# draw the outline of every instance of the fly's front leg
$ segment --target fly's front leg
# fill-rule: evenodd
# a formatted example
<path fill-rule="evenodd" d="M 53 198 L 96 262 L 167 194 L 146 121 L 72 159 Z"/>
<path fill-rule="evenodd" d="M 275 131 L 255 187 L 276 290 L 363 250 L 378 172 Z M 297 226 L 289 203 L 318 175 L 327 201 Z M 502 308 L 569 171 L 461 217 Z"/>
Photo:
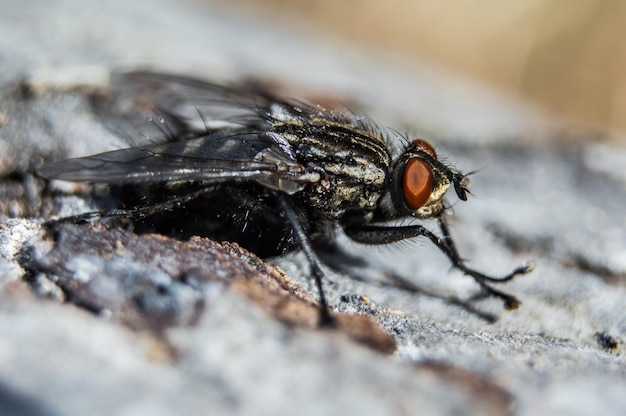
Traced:
<path fill-rule="evenodd" d="M 502 298 L 505 304 L 505 308 L 510 310 L 517 309 L 521 302 L 514 297 L 503 292 L 497 290 L 488 285 L 487 282 L 498 283 L 503 283 L 512 280 L 515 276 L 531 272 L 534 268 L 532 264 L 523 264 L 517 267 L 506 275 L 499 277 L 495 277 L 489 276 L 468 267 L 464 264 L 464 260 L 459 255 L 444 217 L 440 216 L 437 220 L 442 235 L 442 239 L 449 251 L 444 251 L 455 267 L 460 270 L 465 274 L 474 278 L 475 280 L 487 294 L 493 295 Z"/>
<path fill-rule="evenodd" d="M 506 309 L 516 309 L 522 303 L 513 296 L 493 288 L 486 282 L 502 283 L 510 280 L 517 275 L 529 273 L 533 268 L 529 264 L 518 267 L 505 276 L 499 278 L 489 276 L 465 266 L 464 261 L 459 255 L 444 220 L 440 217 L 439 224 L 442 234 L 441 238 L 421 225 L 401 226 L 395 227 L 390 226 L 362 225 L 349 227 L 344 230 L 351 239 L 361 243 L 375 245 L 391 243 L 409 238 L 423 236 L 427 238 L 450 259 L 454 267 L 460 270 L 465 274 L 471 276 L 481 287 L 484 292 L 491 296 L 497 297 L 503 300 Z"/>
<path fill-rule="evenodd" d="M 495 283 L 503 283 L 509 281 L 518 275 L 530 273 L 534 267 L 532 264 L 523 264 L 519 266 L 506 275 L 501 277 L 492 277 L 466 267 L 463 260 L 459 255 L 455 245 L 451 237 L 448 226 L 443 217 L 439 217 L 438 222 L 443 238 L 448 247 L 450 254 L 446 253 L 453 263 L 455 267 L 478 280 L 487 281 Z"/>

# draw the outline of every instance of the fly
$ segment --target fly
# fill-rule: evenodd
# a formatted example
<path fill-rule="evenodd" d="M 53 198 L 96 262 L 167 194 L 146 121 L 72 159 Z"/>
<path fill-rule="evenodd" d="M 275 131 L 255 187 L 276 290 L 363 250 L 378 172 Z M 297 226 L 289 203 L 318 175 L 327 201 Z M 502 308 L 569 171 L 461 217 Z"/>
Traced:
<path fill-rule="evenodd" d="M 521 265 L 502 277 L 489 276 L 466 266 L 459 254 L 446 224 L 444 197 L 451 188 L 460 200 L 467 200 L 467 178 L 461 172 L 441 161 L 432 145 L 422 139 L 406 140 L 402 149 L 396 149 L 391 142 L 402 138 L 393 131 L 380 128 L 368 118 L 345 109 L 327 108 L 321 104 L 283 98 L 266 90 L 222 86 L 185 77 L 145 72 L 118 74 L 113 83 L 114 93 L 107 111 L 112 115 L 130 110 L 147 113 L 161 128 L 147 136 L 140 132 L 131 147 L 44 165 L 38 172 L 44 178 L 68 181 L 140 186 L 160 186 L 170 195 L 162 201 L 104 213 L 87 213 L 73 219 L 85 221 L 111 216 L 142 218 L 176 207 L 200 202 L 205 212 L 239 225 L 238 232 L 227 226 L 226 234 L 237 240 L 247 233 L 249 246 L 262 249 L 267 238 L 288 248 L 300 248 L 306 256 L 319 294 L 320 323 L 330 325 L 333 321 L 323 288 L 323 272 L 314 248 L 319 244 L 331 245 L 337 228 L 341 227 L 347 236 L 359 243 L 379 245 L 417 237 L 426 237 L 449 258 L 453 266 L 474 279 L 486 295 L 500 298 L 507 309 L 516 309 L 520 303 L 515 297 L 494 288 L 490 283 L 503 283 L 532 270 L 532 265 Z M 421 220 L 433 219 L 438 225 L 439 235 L 419 224 L 396 226 L 387 223 L 406 218 Z M 148 143 L 137 143 L 143 134 Z"/>

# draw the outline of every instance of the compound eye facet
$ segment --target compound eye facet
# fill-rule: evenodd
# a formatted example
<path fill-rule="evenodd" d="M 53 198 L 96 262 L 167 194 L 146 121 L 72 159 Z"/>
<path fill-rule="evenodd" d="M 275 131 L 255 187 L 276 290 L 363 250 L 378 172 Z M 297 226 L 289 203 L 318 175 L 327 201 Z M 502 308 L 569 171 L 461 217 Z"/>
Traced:
<path fill-rule="evenodd" d="M 417 158 L 412 158 L 406 164 L 403 176 L 403 193 L 406 205 L 412 210 L 416 210 L 422 207 L 429 199 L 434 187 L 434 175 L 428 164 L 422 160 Z"/>
<path fill-rule="evenodd" d="M 424 140 L 420 139 L 414 139 L 412 142 L 413 145 L 419 149 L 427 153 L 434 158 L 438 157 L 437 156 L 433 146 L 428 142 Z"/>

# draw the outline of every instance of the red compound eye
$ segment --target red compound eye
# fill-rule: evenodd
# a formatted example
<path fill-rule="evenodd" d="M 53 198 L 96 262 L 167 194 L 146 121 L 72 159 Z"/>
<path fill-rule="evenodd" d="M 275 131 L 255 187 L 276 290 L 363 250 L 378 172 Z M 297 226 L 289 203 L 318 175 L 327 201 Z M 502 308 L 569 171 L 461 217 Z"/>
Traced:
<path fill-rule="evenodd" d="M 434 158 L 437 158 L 436 153 L 433 146 L 431 144 L 424 140 L 420 139 L 414 139 L 412 142 L 413 145 L 419 149 L 424 151 Z"/>
<path fill-rule="evenodd" d="M 416 210 L 422 207 L 429 199 L 434 187 L 434 176 L 432 171 L 427 163 L 417 158 L 412 158 L 407 162 L 403 176 L 403 193 L 406 204 L 411 210 Z"/>

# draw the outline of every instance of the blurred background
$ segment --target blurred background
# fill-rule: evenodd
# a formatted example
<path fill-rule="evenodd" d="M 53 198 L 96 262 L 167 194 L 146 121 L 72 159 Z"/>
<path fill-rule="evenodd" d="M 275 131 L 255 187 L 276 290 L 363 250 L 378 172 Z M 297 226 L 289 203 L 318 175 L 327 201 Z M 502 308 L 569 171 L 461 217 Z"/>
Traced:
<path fill-rule="evenodd" d="M 562 116 L 599 127 L 626 130 L 626 0 L 450 0 L 443 2 L 423 0 L 267 0 L 260 2 L 249 0 L 231 0 L 224 5 L 310 29 L 342 36 L 370 46 L 428 63 L 533 102 Z"/>

